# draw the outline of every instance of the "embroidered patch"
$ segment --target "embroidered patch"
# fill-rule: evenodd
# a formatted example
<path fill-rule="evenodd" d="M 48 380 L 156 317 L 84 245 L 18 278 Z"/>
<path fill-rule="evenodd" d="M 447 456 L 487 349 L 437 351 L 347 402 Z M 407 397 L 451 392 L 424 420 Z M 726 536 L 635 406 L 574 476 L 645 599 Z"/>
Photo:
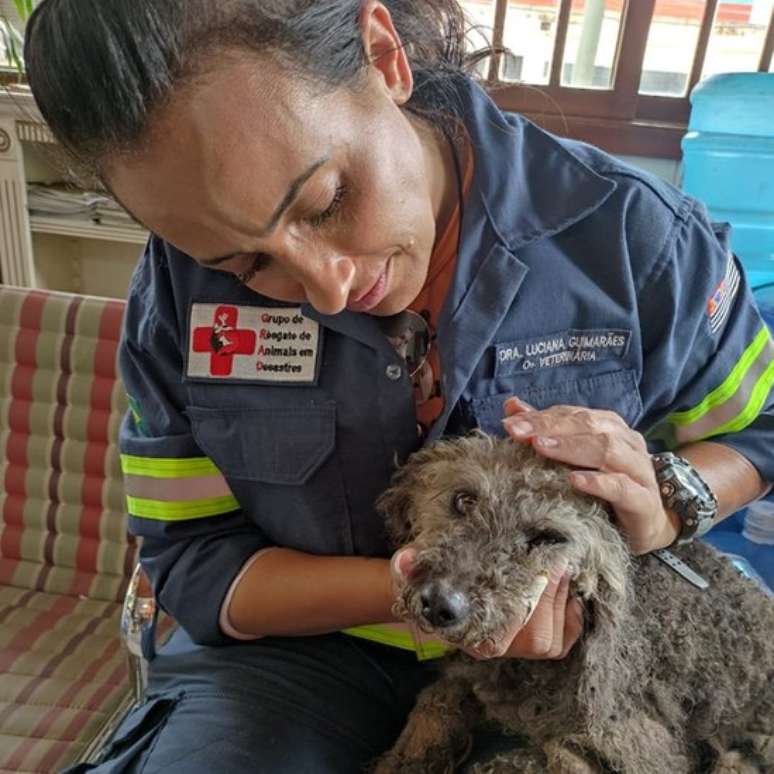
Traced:
<path fill-rule="evenodd" d="M 628 349 L 632 331 L 620 329 L 571 329 L 564 331 L 495 345 L 495 376 L 507 376 L 570 365 L 581 365 L 616 358 L 623 358 Z"/>
<path fill-rule="evenodd" d="M 219 380 L 233 380 L 274 383 L 314 384 L 317 376 L 321 337 L 319 324 L 301 314 L 300 307 L 284 308 L 197 303 L 191 306 L 187 373 L 188 378 Z"/>
<path fill-rule="evenodd" d="M 733 254 L 729 251 L 725 275 L 723 279 L 715 289 L 707 303 L 707 312 L 712 333 L 717 333 L 722 327 L 727 319 L 738 291 L 740 283 L 740 274 Z"/>

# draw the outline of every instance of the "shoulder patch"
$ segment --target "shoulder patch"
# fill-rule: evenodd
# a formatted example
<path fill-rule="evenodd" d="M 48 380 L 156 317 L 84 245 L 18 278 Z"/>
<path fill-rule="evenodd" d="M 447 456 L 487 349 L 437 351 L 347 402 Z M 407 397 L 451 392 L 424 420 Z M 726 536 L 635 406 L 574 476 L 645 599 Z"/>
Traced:
<path fill-rule="evenodd" d="M 726 269 L 724 277 L 714 290 L 707 303 L 706 308 L 712 333 L 716 334 L 722 328 L 728 317 L 740 285 L 740 274 L 733 255 L 729 250 Z"/>

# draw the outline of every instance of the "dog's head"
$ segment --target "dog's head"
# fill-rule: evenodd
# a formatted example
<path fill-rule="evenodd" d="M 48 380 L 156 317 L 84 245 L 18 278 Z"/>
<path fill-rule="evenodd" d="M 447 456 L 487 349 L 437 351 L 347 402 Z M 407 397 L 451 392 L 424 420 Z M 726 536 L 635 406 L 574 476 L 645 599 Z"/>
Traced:
<path fill-rule="evenodd" d="M 417 549 L 416 566 L 399 602 L 400 612 L 426 631 L 434 631 L 450 642 L 472 648 L 495 636 L 515 620 L 526 620 L 546 585 L 550 570 L 566 561 L 575 593 L 608 607 L 620 603 L 624 597 L 629 555 L 602 502 L 571 489 L 567 467 L 540 458 L 530 446 L 477 434 L 462 438 L 438 442 L 416 453 L 396 474 L 392 486 L 378 501 L 395 546 L 413 543 Z"/>

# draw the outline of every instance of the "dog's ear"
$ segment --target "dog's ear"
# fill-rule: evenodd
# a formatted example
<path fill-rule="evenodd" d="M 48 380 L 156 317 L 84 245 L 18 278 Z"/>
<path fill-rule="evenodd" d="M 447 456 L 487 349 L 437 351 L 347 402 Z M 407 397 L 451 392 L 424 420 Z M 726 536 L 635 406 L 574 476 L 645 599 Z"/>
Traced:
<path fill-rule="evenodd" d="M 377 510 L 383 515 L 388 536 L 394 548 L 398 548 L 411 542 L 413 535 L 411 512 L 412 506 L 412 494 L 415 478 L 409 466 L 404 466 L 395 473 L 390 486 L 378 499 L 376 503 Z"/>
<path fill-rule="evenodd" d="M 587 600 L 587 617 L 583 644 L 584 654 L 584 667 L 579 686 L 578 698 L 585 706 L 588 713 L 602 717 L 614 711 L 618 695 L 616 687 L 628 683 L 630 664 L 626 653 L 627 633 L 633 622 L 632 615 L 631 556 L 622 537 L 611 523 L 600 517 L 589 557 L 588 575 L 594 575 L 593 588 Z"/>

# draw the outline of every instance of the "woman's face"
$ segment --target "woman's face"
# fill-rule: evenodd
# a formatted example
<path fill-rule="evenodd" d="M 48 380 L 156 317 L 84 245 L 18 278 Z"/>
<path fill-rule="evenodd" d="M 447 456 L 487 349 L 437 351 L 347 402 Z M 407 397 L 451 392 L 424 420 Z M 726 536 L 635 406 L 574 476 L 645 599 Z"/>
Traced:
<path fill-rule="evenodd" d="M 139 153 L 117 159 L 107 168 L 107 180 L 117 197 L 148 228 L 203 265 L 239 275 L 248 287 L 278 301 L 310 302 L 321 313 L 334 314 L 346 309 L 378 315 L 396 314 L 413 301 L 426 279 L 438 219 L 446 217 L 455 200 L 448 148 L 425 125 L 400 108 L 412 91 L 410 71 L 392 42 L 392 52 L 370 67 L 364 89 L 316 93 L 313 85 L 288 78 L 274 62 L 233 60 L 193 85 L 168 106 L 155 123 L 148 141 Z"/>

